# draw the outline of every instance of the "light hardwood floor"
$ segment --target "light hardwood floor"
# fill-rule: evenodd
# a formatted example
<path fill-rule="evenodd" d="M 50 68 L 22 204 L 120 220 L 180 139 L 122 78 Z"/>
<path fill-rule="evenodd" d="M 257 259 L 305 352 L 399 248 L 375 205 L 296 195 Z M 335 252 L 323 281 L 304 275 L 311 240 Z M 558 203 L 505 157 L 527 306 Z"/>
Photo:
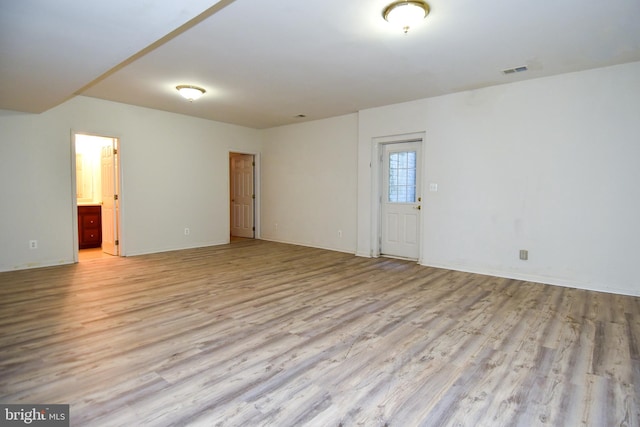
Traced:
<path fill-rule="evenodd" d="M 401 426 L 640 426 L 640 299 L 424 267 L 403 260 L 365 259 L 342 253 L 248 239 L 229 245 L 125 258 L 104 258 L 66 266 L 0 273 L 0 403 L 70 403 L 72 426 Z"/>

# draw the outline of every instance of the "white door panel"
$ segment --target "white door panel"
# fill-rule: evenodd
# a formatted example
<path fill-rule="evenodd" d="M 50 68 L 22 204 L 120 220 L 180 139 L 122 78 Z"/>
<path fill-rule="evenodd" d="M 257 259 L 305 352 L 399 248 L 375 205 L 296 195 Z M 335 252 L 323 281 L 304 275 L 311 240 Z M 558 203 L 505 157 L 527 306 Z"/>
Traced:
<path fill-rule="evenodd" d="M 389 244 L 396 244 L 399 240 L 398 235 L 399 225 L 398 227 L 399 222 L 397 213 L 388 213 L 386 217 L 387 218 L 386 227 L 386 239 L 383 239 Z"/>
<path fill-rule="evenodd" d="M 382 169 L 381 226 L 381 255 L 393 256 L 411 259 L 419 259 L 419 235 L 421 206 L 420 187 L 420 166 L 421 158 L 420 153 L 421 141 L 383 144 Z"/>
<path fill-rule="evenodd" d="M 118 236 L 118 206 L 119 202 L 117 198 L 118 194 L 117 167 L 117 150 L 116 139 L 113 139 L 112 145 L 106 145 L 102 147 L 101 156 L 102 214 L 102 248 L 103 252 L 113 255 L 119 255 Z"/>
<path fill-rule="evenodd" d="M 416 245 L 417 243 L 418 219 L 418 215 L 414 213 L 410 215 L 405 215 L 402 219 L 406 222 L 402 228 L 405 232 L 404 239 L 405 244 L 411 244 Z"/>

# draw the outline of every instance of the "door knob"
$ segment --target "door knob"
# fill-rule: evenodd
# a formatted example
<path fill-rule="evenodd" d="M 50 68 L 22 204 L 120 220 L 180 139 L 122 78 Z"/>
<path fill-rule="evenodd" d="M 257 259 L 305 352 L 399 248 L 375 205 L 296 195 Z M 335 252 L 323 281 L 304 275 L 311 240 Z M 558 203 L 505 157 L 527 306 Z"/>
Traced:
<path fill-rule="evenodd" d="M 421 206 L 419 205 L 417 206 L 415 206 L 414 209 L 421 210 Z"/>

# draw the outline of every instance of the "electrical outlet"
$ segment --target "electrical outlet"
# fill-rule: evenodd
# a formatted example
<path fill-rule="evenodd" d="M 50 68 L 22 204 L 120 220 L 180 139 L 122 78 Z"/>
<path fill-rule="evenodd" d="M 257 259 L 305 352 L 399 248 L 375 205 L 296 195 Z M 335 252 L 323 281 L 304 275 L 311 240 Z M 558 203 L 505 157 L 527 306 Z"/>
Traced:
<path fill-rule="evenodd" d="M 186 235 L 190 235 L 190 229 L 188 228 L 184 228 L 184 233 L 185 237 Z"/>
<path fill-rule="evenodd" d="M 528 260 L 528 250 L 520 250 L 519 255 L 520 260 Z"/>
<path fill-rule="evenodd" d="M 342 238 L 342 230 L 338 230 L 338 237 L 341 238 Z"/>
<path fill-rule="evenodd" d="M 38 248 L 38 244 L 37 240 L 30 240 L 29 243 L 29 248 L 32 249 L 36 249 Z"/>

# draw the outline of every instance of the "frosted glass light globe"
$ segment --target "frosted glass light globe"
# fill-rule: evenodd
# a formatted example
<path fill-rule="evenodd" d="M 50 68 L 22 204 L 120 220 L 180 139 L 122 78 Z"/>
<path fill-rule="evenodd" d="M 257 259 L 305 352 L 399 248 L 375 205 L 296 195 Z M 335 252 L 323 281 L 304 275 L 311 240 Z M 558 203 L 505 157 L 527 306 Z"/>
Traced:
<path fill-rule="evenodd" d="M 423 20 L 429 14 L 429 7 L 426 3 L 419 1 L 400 1 L 393 3 L 387 7 L 383 13 L 383 18 L 393 25 L 403 28 L 405 34 L 411 28 Z"/>

